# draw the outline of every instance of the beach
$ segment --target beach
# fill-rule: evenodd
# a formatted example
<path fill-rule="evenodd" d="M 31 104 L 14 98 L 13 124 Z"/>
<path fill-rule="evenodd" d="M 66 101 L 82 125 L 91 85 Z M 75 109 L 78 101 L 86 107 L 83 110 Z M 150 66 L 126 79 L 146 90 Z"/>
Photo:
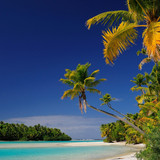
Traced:
<path fill-rule="evenodd" d="M 135 153 L 139 151 L 140 149 L 144 148 L 144 144 L 140 144 L 136 145 L 127 144 L 124 142 L 107 143 L 101 142 L 76 142 L 72 143 L 68 142 L 60 143 L 56 142 L 42 143 L 25 143 L 22 142 L 18 143 L 0 143 L 0 149 L 7 149 L 28 148 L 45 148 L 60 147 L 77 147 L 98 146 L 126 146 L 131 147 L 136 149 L 134 151 L 130 151 L 126 153 L 118 155 L 115 151 L 115 157 L 113 156 L 111 157 L 109 156 L 105 158 L 105 157 L 102 159 L 98 159 L 101 160 L 116 160 L 120 159 L 127 160 L 136 160 L 135 156 L 134 158 Z"/>
<path fill-rule="evenodd" d="M 126 160 L 137 160 L 136 156 L 135 158 L 135 153 L 131 153 L 133 154 L 130 154 L 122 156 L 118 156 L 113 158 L 109 158 L 109 159 L 108 158 L 104 160 L 119 160 L 121 160 L 119 159 Z"/>

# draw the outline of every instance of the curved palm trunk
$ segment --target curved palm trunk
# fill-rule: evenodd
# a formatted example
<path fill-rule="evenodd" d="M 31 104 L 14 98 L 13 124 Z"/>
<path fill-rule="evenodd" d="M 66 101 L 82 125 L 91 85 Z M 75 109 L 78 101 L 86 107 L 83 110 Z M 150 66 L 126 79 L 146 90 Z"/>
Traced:
<path fill-rule="evenodd" d="M 87 103 L 87 100 L 86 103 L 88 107 L 93 109 L 97 111 L 105 114 L 113 117 L 124 122 L 125 123 L 126 123 L 131 126 L 136 130 L 142 134 L 144 135 L 146 133 L 139 128 L 127 120 L 124 119 L 118 116 L 113 114 L 99 109 L 92 106 Z"/>
<path fill-rule="evenodd" d="M 113 108 L 112 108 L 111 104 L 108 103 L 108 105 L 107 103 L 108 107 L 117 113 L 123 116 L 127 119 L 132 120 L 134 122 L 136 121 L 132 119 L 133 118 L 128 117 L 122 113 Z"/>

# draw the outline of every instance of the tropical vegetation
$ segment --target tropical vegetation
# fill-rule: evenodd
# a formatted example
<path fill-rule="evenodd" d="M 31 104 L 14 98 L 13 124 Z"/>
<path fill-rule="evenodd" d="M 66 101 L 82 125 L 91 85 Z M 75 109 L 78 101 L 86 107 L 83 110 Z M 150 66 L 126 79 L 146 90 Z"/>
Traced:
<path fill-rule="evenodd" d="M 139 113 L 133 114 L 128 114 L 125 116 L 129 117 L 134 120 L 134 122 L 132 121 L 135 125 L 141 128 L 145 133 L 145 135 L 143 135 L 138 132 L 128 125 L 120 121 L 112 122 L 114 123 L 105 124 L 101 125 L 101 137 L 105 137 L 104 141 L 109 142 L 125 140 L 128 143 L 145 143 L 146 145 L 146 149 L 142 150 L 141 152 L 137 154 L 137 158 L 141 160 L 159 160 L 160 158 L 160 134 L 159 136 L 160 128 L 160 62 L 158 62 L 158 63 L 154 65 L 152 70 L 150 74 L 147 73 L 143 74 L 139 74 L 130 81 L 135 84 L 131 89 L 132 91 L 136 91 L 138 92 L 138 96 L 136 98 L 139 108 Z"/>
<path fill-rule="evenodd" d="M 65 84 L 69 85 L 72 88 L 66 91 L 65 91 L 62 97 L 62 99 L 66 98 L 67 97 L 71 97 L 71 99 L 78 97 L 79 99 L 79 106 L 82 112 L 83 107 L 84 109 L 85 113 L 86 111 L 86 106 L 104 114 L 111 116 L 126 123 L 131 126 L 135 129 L 142 134 L 144 134 L 143 130 L 142 130 L 134 124 L 126 119 L 114 114 L 107 111 L 96 108 L 88 104 L 86 95 L 86 91 L 88 91 L 94 93 L 96 92 L 100 94 L 102 93 L 97 89 L 93 87 L 97 86 L 100 82 L 107 80 L 103 78 L 102 79 L 96 80 L 96 74 L 100 71 L 98 70 L 93 71 L 90 75 L 88 72 L 88 69 L 91 64 L 87 63 L 83 65 L 79 64 L 78 65 L 75 70 L 66 69 L 66 73 L 64 75 L 65 79 L 61 78 L 60 81 L 61 81 Z M 111 98 L 109 94 L 105 94 L 100 100 L 104 102 L 102 105 L 107 104 L 109 108 L 115 111 L 121 115 L 124 115 L 112 107 L 109 102 L 112 100 L 114 100 L 114 98 Z M 83 106 L 82 105 L 82 100 L 83 102 Z"/>
<path fill-rule="evenodd" d="M 159 50 L 160 42 L 160 7 L 159 0 L 128 0 L 126 1 L 128 10 L 126 10 L 110 11 L 99 14 L 87 20 L 86 24 L 90 30 L 91 25 L 97 24 L 101 22 L 103 25 L 107 24 L 113 28 L 105 31 L 102 31 L 103 35 L 102 34 L 103 39 L 104 49 L 103 51 L 105 59 L 107 64 L 114 61 L 120 53 L 122 53 L 129 46 L 135 43 L 135 39 L 137 38 L 138 34 L 137 28 L 142 26 L 143 30 L 142 36 L 143 38 L 143 46 L 145 47 L 147 56 L 148 56 L 148 59 L 152 59 L 156 64 L 160 59 L 160 54 Z"/>
<path fill-rule="evenodd" d="M 100 91 L 94 88 L 102 81 L 106 79 L 95 80 L 95 76 L 99 71 L 98 69 L 91 74 L 88 73 L 89 64 L 81 65 L 79 64 L 75 70 L 66 70 L 65 79 L 60 79 L 63 83 L 67 84 L 72 88 L 64 92 L 62 99 L 66 97 L 71 97 L 71 99 L 79 96 L 79 103 L 80 109 L 86 111 L 86 106 L 87 106 L 97 111 L 118 119 L 116 122 L 101 125 L 101 136 L 106 138 L 103 140 L 107 142 L 120 141 L 127 141 L 127 143 L 146 143 L 146 149 L 137 154 L 137 158 L 141 160 L 160 160 L 160 138 L 159 134 L 160 128 L 160 62 L 160 5 L 159 0 L 126 0 L 127 10 L 109 11 L 102 13 L 87 20 L 86 24 L 89 30 L 92 25 L 100 23 L 107 25 L 107 29 L 102 32 L 103 42 L 104 48 L 103 52 L 105 60 L 107 64 L 112 63 L 119 55 L 121 53 L 134 43 L 138 35 L 138 28 L 142 27 L 143 48 L 137 52 L 137 55 L 142 54 L 146 56 L 139 64 L 139 70 L 146 63 L 153 61 L 155 64 L 150 74 L 149 73 L 139 74 L 130 81 L 135 85 L 130 89 L 133 91 L 137 91 L 138 95 L 136 97 L 137 104 L 139 108 L 139 113 L 125 115 L 116 109 L 112 107 L 111 102 L 115 100 L 108 93 L 104 95 L 99 99 L 103 102 L 102 106 L 117 113 L 114 114 L 107 111 L 96 108 L 88 104 L 86 96 L 86 91 L 101 93 Z M 81 105 L 83 100 L 83 106 Z"/>
<path fill-rule="evenodd" d="M 33 126 L 27 126 L 23 124 L 6 123 L 2 121 L 0 123 L 0 140 L 7 141 L 18 141 L 16 140 L 25 141 L 30 141 L 28 140 L 37 141 L 68 141 L 72 138 L 64 133 L 62 133 L 60 129 L 54 128 L 49 128 L 45 126 L 41 126 L 40 124 Z"/>
<path fill-rule="evenodd" d="M 141 151 L 138 153 L 137 153 L 136 157 L 140 160 L 159 160 L 160 158 L 160 133 L 159 135 L 160 131 L 160 123 L 159 123 L 155 126 L 154 126 L 148 134 L 147 133 L 145 137 L 146 141 L 146 149 Z M 159 117 L 160 119 L 160 116 Z"/>
<path fill-rule="evenodd" d="M 129 143 L 136 144 L 144 142 L 144 136 L 131 127 L 125 123 L 121 121 L 118 120 L 118 121 L 106 124 L 102 124 L 100 128 L 101 133 L 101 137 L 105 139 L 102 140 L 105 142 L 112 142 L 116 141 L 117 142 L 122 141 L 126 141 L 126 143 Z M 136 121 L 138 120 L 138 113 L 134 114 L 127 114 L 126 116 L 134 120 L 136 125 L 137 125 Z"/>

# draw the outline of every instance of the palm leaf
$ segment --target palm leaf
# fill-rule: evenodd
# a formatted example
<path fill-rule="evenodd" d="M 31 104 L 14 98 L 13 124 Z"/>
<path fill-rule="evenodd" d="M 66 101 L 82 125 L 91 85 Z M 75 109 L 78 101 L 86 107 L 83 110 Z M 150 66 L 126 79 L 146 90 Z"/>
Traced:
<path fill-rule="evenodd" d="M 123 10 L 119 10 L 117 11 L 110 11 L 99 14 L 98 15 L 91 18 L 87 20 L 86 24 L 88 27 L 89 30 L 91 26 L 92 25 L 97 24 L 101 22 L 103 23 L 101 24 L 105 24 L 104 25 L 109 22 L 110 27 L 113 23 L 117 23 L 122 17 L 124 21 L 125 20 L 129 21 L 129 20 L 133 22 L 132 15 L 133 14 L 131 14 L 127 11 Z"/>
<path fill-rule="evenodd" d="M 75 84 L 73 90 L 75 91 L 79 91 L 80 92 L 84 89 L 84 85 L 78 82 L 78 83 Z"/>
<path fill-rule="evenodd" d="M 158 47 L 160 44 L 160 22 L 156 22 L 154 21 L 150 23 L 148 27 L 144 30 L 143 35 L 142 35 L 144 39 L 143 40 L 144 45 L 146 48 L 149 58 L 152 58 L 155 62 L 159 62 L 157 61 L 160 60 L 159 50 Z"/>
<path fill-rule="evenodd" d="M 66 73 L 64 75 L 65 78 L 69 78 L 69 77 L 72 72 L 70 69 L 65 69 Z"/>
<path fill-rule="evenodd" d="M 133 28 L 136 27 L 137 27 L 137 25 L 133 23 L 128 23 L 122 22 L 119 26 L 118 28 L 113 28 L 111 32 L 111 30 L 105 31 L 107 32 L 103 31 L 103 35 L 102 36 L 104 40 L 103 39 L 104 48 L 104 56 L 106 59 L 106 63 L 113 63 L 113 61 L 122 51 L 126 50 L 126 48 L 132 44 L 134 44 L 134 40 L 135 40 L 137 36 L 137 31 Z"/>
<path fill-rule="evenodd" d="M 61 77 L 60 81 L 63 81 L 61 82 L 70 86 L 73 86 L 74 84 L 71 80 L 67 79 L 62 79 Z"/>
<path fill-rule="evenodd" d="M 143 15 L 147 16 L 148 15 L 146 11 L 147 9 L 148 11 L 148 6 L 147 8 L 149 0 L 127 0 L 127 4 L 128 6 L 129 12 L 136 13 L 138 19 L 139 18 L 143 16 Z"/>
<path fill-rule="evenodd" d="M 88 86 L 95 81 L 95 77 L 87 77 L 84 81 L 84 85 L 87 86 Z"/>
<path fill-rule="evenodd" d="M 71 72 L 69 76 L 69 79 L 75 81 L 73 82 L 77 82 L 78 78 L 77 76 L 77 72 L 75 70 L 71 71 Z"/>
<path fill-rule="evenodd" d="M 86 90 L 92 93 L 97 93 L 101 94 L 101 91 L 97 89 L 91 88 L 87 88 Z"/>
<path fill-rule="evenodd" d="M 75 91 L 72 89 L 68 89 L 70 90 L 66 90 L 61 98 L 62 99 L 66 98 L 67 97 L 72 97 L 72 100 L 74 98 L 73 95 L 75 95 Z"/>
<path fill-rule="evenodd" d="M 95 71 L 91 73 L 90 77 L 95 77 L 95 75 L 99 73 L 100 70 L 95 70 Z"/>
<path fill-rule="evenodd" d="M 147 92 L 148 90 L 148 88 L 146 87 L 142 87 L 138 86 L 140 87 L 135 86 L 130 89 L 133 91 L 139 91 L 143 90 Z"/>
<path fill-rule="evenodd" d="M 105 81 L 107 80 L 103 78 L 98 80 L 97 80 L 89 84 L 88 87 L 95 87 L 100 83 L 104 81 Z"/>
<path fill-rule="evenodd" d="M 148 58 L 144 58 L 140 63 L 139 66 L 138 66 L 140 70 L 142 70 L 142 66 L 146 63 L 147 63 L 151 62 L 151 58 L 147 57 Z"/>

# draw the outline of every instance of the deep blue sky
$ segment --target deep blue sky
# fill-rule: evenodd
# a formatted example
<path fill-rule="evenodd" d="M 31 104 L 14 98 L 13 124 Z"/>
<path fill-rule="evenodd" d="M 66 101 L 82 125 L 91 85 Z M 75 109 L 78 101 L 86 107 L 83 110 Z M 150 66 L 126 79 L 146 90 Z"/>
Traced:
<path fill-rule="evenodd" d="M 0 2 L 0 76 L 0 106 L 1 110 L 0 115 L 0 119 L 3 120 L 11 118 L 37 116 L 60 115 L 67 115 L 82 116 L 78 107 L 78 100 L 71 101 L 70 99 L 62 100 L 60 99 L 64 90 L 69 89 L 58 80 L 63 77 L 66 68 L 75 69 L 78 63 L 83 64 L 87 62 L 91 63 L 90 71 L 101 69 L 98 78 L 107 78 L 107 81 L 102 84 L 98 87 L 102 92 L 103 94 L 108 93 L 120 100 L 112 103 L 114 107 L 125 113 L 134 113 L 138 111 L 135 99 L 136 93 L 131 92 L 130 89 L 133 85 L 130 81 L 136 74 L 140 72 L 138 69 L 138 65 L 142 58 L 141 56 L 137 57 L 136 51 L 142 47 L 141 33 L 139 36 L 136 44 L 125 51 L 115 62 L 114 66 L 106 65 L 103 56 L 103 47 L 101 34 L 101 30 L 106 28 L 100 25 L 91 27 L 91 30 L 87 30 L 85 23 L 86 20 L 104 11 L 126 9 L 125 1 L 115 0 L 100 0 L 96 1 L 90 0 L 17 0 L 6 0 Z M 99 106 L 99 95 L 88 94 L 88 102 L 92 105 Z M 103 115 L 89 109 L 87 115 L 82 115 L 88 117 L 104 117 Z M 141 72 L 150 71 L 152 63 L 144 66 Z"/>

